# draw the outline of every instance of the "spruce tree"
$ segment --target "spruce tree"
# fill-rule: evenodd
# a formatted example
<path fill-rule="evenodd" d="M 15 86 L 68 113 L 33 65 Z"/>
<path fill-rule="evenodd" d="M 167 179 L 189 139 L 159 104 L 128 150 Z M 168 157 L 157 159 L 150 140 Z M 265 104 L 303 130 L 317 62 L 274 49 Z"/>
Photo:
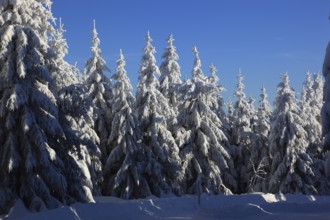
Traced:
<path fill-rule="evenodd" d="M 201 63 L 197 49 L 194 46 L 193 51 L 195 56 L 194 67 L 192 73 L 192 80 L 187 81 L 183 86 L 182 91 L 185 96 L 183 101 L 180 107 L 179 122 L 186 130 L 186 142 L 182 147 L 180 153 L 185 174 L 184 185 L 185 192 L 191 194 L 199 194 L 203 192 L 212 193 L 220 193 L 231 194 L 231 188 L 234 192 L 237 188 L 235 177 L 235 172 L 231 156 L 227 148 L 229 144 L 225 134 L 223 133 L 221 120 L 218 117 L 211 109 L 211 104 L 214 94 L 219 93 L 219 88 L 210 83 L 211 80 L 205 76 L 201 68 Z"/>
<path fill-rule="evenodd" d="M 145 174 L 152 194 L 159 196 L 164 192 L 165 193 L 173 191 L 174 192 L 180 193 L 179 183 L 182 175 L 180 164 L 180 159 L 178 155 L 179 149 L 170 131 L 169 132 L 167 121 L 173 117 L 173 111 L 170 107 L 167 100 L 158 89 L 159 82 L 155 75 L 160 73 L 156 64 L 156 60 L 154 56 L 155 52 L 155 48 L 151 44 L 152 40 L 148 32 L 146 39 L 146 45 L 144 49 L 144 54 L 142 58 L 139 74 L 139 80 L 137 88 L 137 114 L 140 128 L 143 134 L 143 143 L 146 145 L 145 150 Z"/>
<path fill-rule="evenodd" d="M 117 63 L 117 67 L 116 74 L 111 78 L 116 81 L 113 88 L 112 113 L 113 117 L 111 133 L 108 139 L 107 160 L 104 166 L 104 171 L 103 194 L 108 195 L 115 196 L 126 199 L 138 198 L 150 196 L 150 190 L 147 182 L 143 175 L 143 165 L 142 161 L 144 152 L 141 143 L 142 134 L 139 128 L 137 119 L 135 113 L 135 99 L 132 93 L 132 87 L 127 76 L 124 57 L 120 49 L 120 57 Z"/>
<path fill-rule="evenodd" d="M 268 191 L 271 193 L 295 193 L 312 194 L 317 192 L 313 185 L 314 173 L 312 169 L 312 158 L 307 154 L 308 140 L 307 132 L 303 128 L 304 123 L 300 114 L 294 90 L 290 87 L 288 74 L 286 72 L 282 77 L 282 81 L 277 88 L 277 95 L 275 105 L 274 116 L 271 125 L 269 138 L 270 146 L 270 153 L 272 161 L 271 165 Z"/>
<path fill-rule="evenodd" d="M 52 89 L 55 91 L 59 91 L 59 90 L 72 84 L 77 83 L 77 79 L 72 66 L 64 60 L 65 57 L 68 53 L 68 46 L 65 38 L 64 37 L 65 30 L 63 28 L 64 26 L 60 17 L 58 27 L 55 31 L 54 35 L 51 40 L 50 45 L 53 50 L 52 59 L 50 59 L 51 65 L 48 65 L 51 67 L 50 70 L 52 76 L 55 82 Z"/>
<path fill-rule="evenodd" d="M 260 97 L 259 106 L 257 110 L 257 118 L 256 125 L 253 130 L 254 135 L 253 136 L 252 146 L 250 159 L 248 167 L 249 179 L 249 192 L 260 192 L 267 191 L 267 187 L 264 180 L 269 173 L 270 162 L 269 147 L 269 139 L 268 139 L 270 128 L 270 123 L 272 114 L 272 110 L 267 98 L 267 95 L 265 87 L 262 87 Z"/>
<path fill-rule="evenodd" d="M 98 147 L 100 141 L 98 136 L 94 129 L 94 122 L 96 115 L 94 103 L 88 93 L 87 87 L 83 84 L 75 84 L 63 88 L 58 93 L 58 100 L 60 111 L 60 121 L 67 138 L 66 139 L 66 145 L 71 147 L 70 148 L 69 154 L 76 160 L 84 175 L 86 185 L 90 188 L 93 195 L 100 195 L 101 191 L 102 177 L 102 165 L 100 159 L 101 153 Z"/>
<path fill-rule="evenodd" d="M 324 83 L 320 75 L 316 73 L 313 76 L 313 80 L 311 79 L 312 75 L 308 72 L 306 75 L 306 80 L 304 84 L 301 101 L 301 107 L 302 115 L 304 118 L 305 123 L 304 127 L 307 132 L 308 136 L 309 145 L 307 150 L 308 154 L 312 157 L 313 161 L 313 170 L 315 175 L 314 180 L 314 185 L 317 190 L 319 194 L 324 194 L 329 191 L 328 186 L 326 182 L 325 175 L 325 165 L 323 149 L 322 129 L 321 112 L 322 107 L 323 103 L 323 89 Z"/>
<path fill-rule="evenodd" d="M 317 102 L 321 100 L 317 100 L 320 94 L 316 94 L 317 92 L 320 93 L 320 91 L 315 91 L 313 88 L 313 83 L 311 77 L 311 75 L 308 71 L 306 74 L 306 80 L 304 83 L 300 103 L 301 116 L 304 122 L 304 127 L 306 131 L 308 136 L 308 140 L 309 144 L 308 151 L 313 157 L 318 157 L 321 153 L 322 149 L 322 145 L 321 130 L 322 129 L 320 119 L 320 103 Z M 319 87 L 318 85 L 315 87 Z"/>
<path fill-rule="evenodd" d="M 101 151 L 102 155 L 106 155 L 107 143 L 107 139 L 110 135 L 111 123 L 111 104 L 112 94 L 111 83 L 110 79 L 106 76 L 104 72 L 110 72 L 110 69 L 106 65 L 106 61 L 102 58 L 101 49 L 99 48 L 100 42 L 96 28 L 95 19 L 94 24 L 92 31 L 93 36 L 91 40 L 92 44 L 91 50 L 92 56 L 86 61 L 85 68 L 85 74 L 89 75 L 86 80 L 86 84 L 88 89 L 88 93 L 90 97 L 91 97 L 96 108 L 97 116 L 95 123 L 95 130 L 98 135 L 100 139 L 99 147 Z M 105 162 L 106 158 L 102 158 L 102 161 Z"/>
<path fill-rule="evenodd" d="M 247 173 L 247 168 L 250 161 L 249 159 L 251 154 L 251 144 L 252 135 L 251 122 L 255 112 L 252 111 L 251 102 L 248 101 L 244 92 L 245 85 L 243 83 L 243 76 L 239 70 L 238 78 L 237 91 L 233 94 L 238 98 L 234 105 L 232 128 L 232 135 L 231 137 L 232 143 L 236 148 L 235 163 L 238 176 L 239 193 L 245 193 L 248 189 L 249 181 L 250 177 Z"/>
<path fill-rule="evenodd" d="M 217 68 L 212 64 L 209 68 L 211 75 L 209 78 L 209 83 L 212 85 L 217 88 L 218 92 L 214 93 L 211 100 L 211 110 L 216 113 L 220 120 L 221 120 L 223 133 L 224 132 L 225 133 L 229 141 L 230 137 L 230 130 L 231 130 L 229 121 L 224 110 L 225 105 L 224 100 L 221 94 L 221 93 L 225 91 L 225 89 L 223 85 L 218 85 L 219 78 L 217 74 Z"/>
<path fill-rule="evenodd" d="M 173 44 L 174 39 L 172 35 L 170 35 L 167 40 L 167 48 L 166 46 L 165 51 L 161 57 L 165 60 L 161 63 L 160 68 L 160 73 L 161 73 L 159 81 L 160 83 L 159 89 L 162 94 L 169 100 L 169 103 L 171 107 L 177 107 L 178 97 L 178 88 L 182 83 L 181 78 L 180 67 L 177 61 L 179 58 L 178 54 L 176 52 L 176 48 Z"/>
<path fill-rule="evenodd" d="M 84 202 L 93 200 L 89 193 L 89 189 L 84 183 L 84 177 L 76 162 L 68 153 L 64 144 L 66 138 L 59 120 L 57 101 L 49 86 L 53 82 L 48 67 L 54 53 L 47 43 L 49 35 L 54 34 L 54 29 L 50 22 L 53 18 L 50 10 L 51 0 L 36 0 L 14 1 L 5 0 L 0 2 L 0 36 L 1 40 L 0 51 L 0 137 L 1 144 L 0 151 L 0 214 L 6 213 L 19 197 L 30 210 L 39 211 L 45 207 L 50 208 L 58 207 L 61 203 L 69 204 L 75 201 Z"/>

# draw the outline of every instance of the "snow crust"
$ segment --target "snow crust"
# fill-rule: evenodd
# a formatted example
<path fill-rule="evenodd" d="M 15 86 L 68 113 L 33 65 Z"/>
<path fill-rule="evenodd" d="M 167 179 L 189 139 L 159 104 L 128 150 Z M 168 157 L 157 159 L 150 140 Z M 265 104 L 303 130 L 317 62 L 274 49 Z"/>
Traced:
<path fill-rule="evenodd" d="M 231 219 L 297 219 L 301 220 L 308 219 L 330 219 L 330 196 L 318 196 L 269 194 L 254 193 L 256 194 L 237 195 L 223 196 L 225 195 L 210 196 L 205 194 L 201 196 L 199 205 L 197 196 L 190 196 L 159 198 L 151 197 L 146 199 L 132 200 L 124 200 L 113 197 L 96 197 L 96 203 L 84 204 L 77 203 L 70 207 L 64 206 L 60 208 L 52 210 L 47 210 L 37 213 L 29 212 L 23 205 L 21 200 L 18 200 L 8 215 L 4 219 L 30 220 L 39 219 L 59 219 L 74 220 L 115 219 L 128 220 L 133 219 L 137 220 L 168 219 L 191 219 L 200 220 Z"/>

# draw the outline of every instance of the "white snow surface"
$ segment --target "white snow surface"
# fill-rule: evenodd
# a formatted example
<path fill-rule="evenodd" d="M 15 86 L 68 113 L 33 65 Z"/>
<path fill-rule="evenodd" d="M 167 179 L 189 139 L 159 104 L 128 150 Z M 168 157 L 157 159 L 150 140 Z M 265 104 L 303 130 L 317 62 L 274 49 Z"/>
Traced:
<path fill-rule="evenodd" d="M 217 196 L 203 195 L 200 198 L 200 206 L 197 196 L 170 197 L 162 198 L 150 197 L 146 199 L 132 200 L 124 200 L 113 197 L 95 197 L 96 203 L 84 204 L 77 203 L 69 207 L 65 206 L 51 210 L 45 210 L 38 213 L 30 213 L 24 206 L 21 200 L 18 200 L 8 215 L 2 218 L 7 219 L 27 220 L 44 219 L 53 220 L 57 219 L 66 220 L 101 220 L 105 219 L 120 220 L 132 220 L 175 219 L 213 220 L 220 219 L 288 219 L 292 220 L 297 219 L 301 220 L 308 219 L 330 219 L 330 196 L 283 195 L 265 194 L 257 194 L 237 195 L 215 195 Z"/>

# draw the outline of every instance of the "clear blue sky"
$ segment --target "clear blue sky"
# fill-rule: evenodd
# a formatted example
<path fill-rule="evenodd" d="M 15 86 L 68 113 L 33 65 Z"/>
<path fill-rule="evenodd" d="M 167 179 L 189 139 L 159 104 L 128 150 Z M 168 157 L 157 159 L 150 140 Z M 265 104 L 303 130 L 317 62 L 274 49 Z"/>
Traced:
<path fill-rule="evenodd" d="M 196 45 L 199 50 L 204 72 L 208 75 L 208 67 L 212 62 L 219 70 L 220 83 L 226 87 L 227 91 L 223 94 L 226 100 L 235 100 L 232 95 L 235 90 L 237 72 L 240 67 L 245 78 L 246 92 L 247 96 L 252 96 L 258 100 L 261 86 L 265 85 L 272 102 L 276 92 L 276 86 L 280 81 L 280 74 L 288 71 L 292 85 L 299 93 L 307 70 L 314 72 L 321 71 L 326 46 L 330 38 L 330 22 L 328 18 L 330 11 L 330 0 L 324 0 L 197 0 L 169 0 L 165 1 L 155 0 L 97 0 L 91 1 L 83 0 L 53 1 L 53 14 L 56 18 L 61 17 L 67 31 L 65 35 L 69 45 L 69 54 L 66 59 L 71 63 L 77 62 L 82 69 L 85 61 L 90 57 L 92 19 L 96 19 L 101 45 L 102 53 L 107 62 L 108 66 L 114 73 L 120 48 L 122 48 L 127 62 L 126 68 L 133 86 L 136 86 L 140 61 L 145 43 L 144 38 L 149 29 L 154 44 L 157 50 L 156 57 L 158 66 L 161 62 L 161 56 L 166 45 L 165 40 L 170 33 L 174 35 L 176 45 L 183 77 L 190 77 L 193 63 L 192 47 Z"/>

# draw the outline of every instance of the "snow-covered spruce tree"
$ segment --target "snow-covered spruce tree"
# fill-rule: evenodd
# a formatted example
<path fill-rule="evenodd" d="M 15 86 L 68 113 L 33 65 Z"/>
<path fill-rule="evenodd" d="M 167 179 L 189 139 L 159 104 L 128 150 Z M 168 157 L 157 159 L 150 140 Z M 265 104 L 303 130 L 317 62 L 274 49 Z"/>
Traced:
<path fill-rule="evenodd" d="M 69 153 L 77 162 L 82 171 L 85 178 L 85 184 L 90 188 L 93 195 L 101 195 L 102 173 L 102 164 L 100 160 L 101 153 L 98 147 L 99 142 L 99 138 L 94 129 L 94 121 L 96 117 L 95 108 L 92 100 L 88 94 L 87 87 L 83 84 L 75 84 L 63 88 L 58 93 L 58 99 L 60 110 L 60 121 L 67 139 L 66 140 L 66 145 L 71 147 Z"/>
<path fill-rule="evenodd" d="M 250 177 L 247 172 L 247 167 L 250 162 L 251 148 L 252 131 L 251 126 L 251 121 L 254 116 L 254 112 L 252 111 L 251 102 L 248 101 L 244 92 L 245 85 L 243 83 L 243 76 L 239 70 L 238 78 L 237 91 L 233 94 L 237 97 L 237 101 L 234 104 L 234 109 L 233 116 L 231 140 L 233 145 L 236 146 L 235 160 L 235 164 L 238 176 L 238 193 L 245 193 L 248 189 L 249 181 Z"/>
<path fill-rule="evenodd" d="M 171 132 L 179 148 L 184 143 L 185 131 L 183 127 L 178 123 L 177 118 L 179 112 L 178 107 L 182 99 L 182 94 L 180 94 L 179 89 L 182 84 L 181 78 L 180 67 L 177 61 L 180 58 L 176 52 L 176 48 L 173 44 L 174 39 L 171 34 L 167 39 L 167 46 L 162 56 L 163 60 L 160 66 L 159 90 L 164 96 L 166 98 L 170 108 L 172 109 L 172 114 L 167 119 L 168 128 Z"/>
<path fill-rule="evenodd" d="M 320 120 L 320 108 L 321 103 L 316 103 L 321 100 L 316 100 L 320 94 L 316 94 L 313 88 L 313 83 L 311 77 L 311 75 L 308 71 L 306 74 L 306 80 L 304 83 L 301 96 L 300 103 L 301 116 L 304 123 L 304 127 L 306 131 L 308 136 L 308 140 L 309 144 L 308 149 L 309 154 L 313 157 L 319 157 L 321 153 L 322 149 L 322 128 Z M 319 92 L 321 91 L 316 91 Z"/>
<path fill-rule="evenodd" d="M 106 62 L 102 57 L 101 51 L 99 47 L 100 43 L 100 39 L 98 38 L 98 34 L 96 29 L 95 20 L 94 21 L 94 25 L 92 31 L 93 36 L 91 40 L 92 44 L 91 51 L 92 55 L 87 61 L 85 65 L 85 74 L 89 75 L 86 80 L 86 84 L 88 88 L 88 93 L 92 99 L 96 108 L 97 113 L 97 117 L 95 123 L 95 129 L 100 139 L 99 147 L 102 153 L 102 162 L 105 162 L 106 158 L 105 156 L 103 159 L 103 155 L 106 155 L 107 144 L 107 140 L 110 134 L 111 124 L 111 103 L 112 95 L 111 82 L 109 78 L 105 76 L 104 72 L 110 72 L 110 69 L 106 66 Z"/>
<path fill-rule="evenodd" d="M 182 173 L 180 165 L 179 149 L 170 131 L 169 132 L 167 121 L 172 118 L 173 112 L 169 105 L 167 100 L 158 89 L 159 85 L 159 82 L 155 75 L 160 73 L 154 56 L 155 50 L 151 43 L 152 41 L 148 31 L 146 38 L 146 44 L 142 58 L 139 73 L 139 80 L 137 90 L 136 110 L 140 128 L 143 134 L 143 142 L 146 146 L 145 149 L 145 176 L 148 182 L 152 194 L 160 196 L 162 192 L 171 192 L 180 193 L 179 183 L 181 179 Z"/>
<path fill-rule="evenodd" d="M 312 105 L 316 107 L 318 112 L 318 120 L 321 124 L 322 123 L 321 116 L 321 111 L 323 104 L 323 95 L 324 81 L 322 77 L 319 73 L 314 73 L 313 76 L 313 83 L 312 87 L 313 89 L 313 93 L 314 97 L 313 98 Z"/>
<path fill-rule="evenodd" d="M 51 89 L 54 91 L 58 91 L 63 88 L 75 83 L 77 83 L 77 79 L 72 66 L 64 60 L 65 57 L 68 53 L 68 46 L 66 40 L 63 35 L 64 35 L 65 30 L 63 28 L 63 24 L 61 18 L 59 20 L 59 25 L 57 30 L 56 28 L 54 35 L 51 40 L 50 45 L 52 49 L 53 53 L 50 60 L 50 72 L 55 82 Z"/>
<path fill-rule="evenodd" d="M 32 0 L 18 1 L 2 0 L 0 4 L 0 37 L 1 41 L 0 50 L 0 143 L 0 214 L 6 213 L 18 198 L 22 199 L 25 205 L 31 210 L 37 211 L 46 207 L 51 208 L 57 207 L 61 203 L 67 204 L 77 201 L 93 201 L 88 188 L 84 186 L 84 178 L 74 159 L 67 153 L 67 149 L 63 145 L 65 138 L 64 133 L 58 118 L 58 109 L 54 95 L 49 89 L 48 85 L 53 82 L 46 64 L 52 59 L 51 49 L 48 44 L 48 36 L 54 33 L 54 29 L 50 22 L 53 18 L 50 10 L 51 0 Z"/>
<path fill-rule="evenodd" d="M 219 78 L 217 74 L 217 68 L 212 64 L 209 68 L 211 75 L 208 79 L 209 79 L 209 83 L 218 89 L 218 92 L 213 94 L 212 98 L 211 99 L 211 110 L 216 113 L 220 120 L 222 124 L 222 129 L 223 131 L 226 135 L 229 141 L 230 137 L 229 138 L 231 129 L 230 125 L 229 120 L 224 110 L 225 104 L 223 98 L 220 94 L 225 90 L 224 86 L 218 84 Z"/>
<path fill-rule="evenodd" d="M 253 130 L 254 134 L 253 136 L 251 154 L 250 159 L 247 170 L 249 174 L 249 183 L 248 192 L 260 192 L 267 191 L 267 186 L 263 185 L 266 183 L 264 180 L 269 172 L 270 166 L 269 143 L 268 137 L 270 129 L 270 123 L 272 114 L 272 110 L 267 98 L 268 97 L 264 85 L 261 90 L 259 105 L 257 112 L 257 119 L 256 124 Z"/>
<path fill-rule="evenodd" d="M 235 177 L 235 172 L 232 158 L 227 148 L 229 143 L 225 135 L 222 130 L 222 126 L 221 121 L 215 113 L 211 109 L 211 102 L 215 93 L 219 93 L 219 87 L 210 83 L 210 79 L 205 76 L 201 68 L 201 62 L 196 47 L 194 47 L 193 52 L 195 56 L 194 67 L 192 73 L 192 80 L 185 83 L 181 89 L 185 96 L 183 102 L 179 108 L 180 112 L 178 120 L 181 125 L 186 129 L 186 142 L 182 147 L 180 153 L 185 174 L 184 187 L 185 192 L 191 194 L 198 194 L 203 192 L 212 193 L 222 193 L 229 194 L 237 188 Z"/>
<path fill-rule="evenodd" d="M 143 171 L 143 149 L 141 144 L 142 132 L 139 130 L 137 118 L 135 114 L 135 98 L 132 93 L 132 87 L 126 73 L 124 57 L 120 49 L 120 57 L 117 63 L 117 67 L 116 74 L 113 75 L 112 79 L 116 81 L 113 87 L 112 114 L 113 116 L 111 132 L 108 141 L 107 160 L 104 166 L 104 171 L 103 194 L 119 197 L 124 199 L 141 198 L 146 197 L 151 195 L 147 181 L 142 175 Z"/>
<path fill-rule="evenodd" d="M 320 74 L 314 72 L 313 76 L 312 89 L 312 96 L 310 101 L 311 111 L 314 123 L 315 129 L 310 133 L 314 133 L 316 138 L 315 138 L 313 143 L 310 143 L 309 147 L 307 152 L 312 156 L 313 162 L 313 169 L 315 176 L 314 180 L 315 180 L 314 186 L 315 186 L 319 194 L 324 194 L 329 193 L 329 189 L 326 178 L 323 178 L 326 176 L 325 157 L 323 149 L 322 127 L 321 112 L 322 107 L 323 103 L 323 92 L 324 82 Z"/>
<path fill-rule="evenodd" d="M 177 107 L 178 97 L 178 91 L 177 93 L 178 88 L 182 83 L 181 78 L 180 67 L 177 61 L 179 58 L 178 54 L 176 52 L 176 48 L 173 44 L 174 39 L 172 35 L 170 35 L 167 40 L 167 48 L 166 46 L 165 51 L 161 57 L 165 60 L 161 63 L 160 68 L 160 72 L 161 74 L 159 80 L 159 85 L 160 83 L 159 89 L 162 94 L 169 100 L 169 103 L 171 107 Z"/>
<path fill-rule="evenodd" d="M 314 173 L 311 166 L 313 162 L 310 156 L 306 153 L 308 145 L 307 134 L 303 127 L 304 123 L 301 117 L 294 90 L 290 87 L 288 74 L 286 72 L 282 77 L 282 81 L 277 88 L 277 96 L 275 102 L 275 107 L 269 135 L 270 149 L 270 153 L 272 161 L 269 178 L 269 183 L 268 192 L 273 193 L 292 193 L 315 194 L 317 192 L 313 185 Z"/>

